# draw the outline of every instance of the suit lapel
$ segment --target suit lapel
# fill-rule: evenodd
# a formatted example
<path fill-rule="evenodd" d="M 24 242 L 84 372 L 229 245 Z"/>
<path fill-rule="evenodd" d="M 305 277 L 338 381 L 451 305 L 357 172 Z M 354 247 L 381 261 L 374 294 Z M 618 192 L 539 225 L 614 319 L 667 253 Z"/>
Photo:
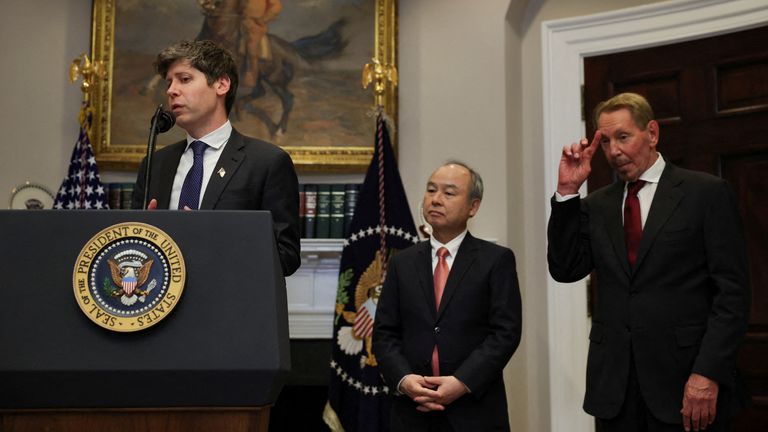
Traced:
<path fill-rule="evenodd" d="M 459 286 L 466 273 L 476 259 L 478 248 L 477 242 L 472 235 L 468 232 L 461 244 L 451 267 L 443 294 L 441 300 L 437 318 L 439 320 Z"/>
<path fill-rule="evenodd" d="M 245 158 L 244 148 L 245 144 L 243 136 L 233 129 L 229 139 L 225 146 L 211 175 L 200 207 L 202 209 L 213 209 L 227 185 L 232 178 L 242 162 Z"/>
<path fill-rule="evenodd" d="M 616 181 L 607 192 L 607 199 L 599 204 L 601 207 L 600 212 L 603 216 L 605 221 L 605 226 L 612 244 L 614 251 L 620 262 L 625 273 L 629 275 L 631 271 L 628 263 L 623 223 L 622 212 L 624 188 L 624 182 Z"/>
<path fill-rule="evenodd" d="M 158 164 L 156 169 L 152 169 L 153 173 L 156 177 L 156 180 L 152 182 L 156 189 L 149 191 L 149 199 L 156 198 L 158 201 L 158 208 L 165 209 L 169 208 L 171 194 L 175 177 L 180 159 L 186 148 L 186 140 L 173 144 L 168 151 L 167 157 L 161 159 L 157 158 L 153 161 Z"/>
<path fill-rule="evenodd" d="M 640 268 L 639 267 L 661 229 L 678 206 L 684 195 L 678 186 L 683 181 L 676 175 L 674 165 L 667 163 L 656 190 L 643 231 L 641 241 L 639 246 L 636 264 L 636 268 Z"/>
<path fill-rule="evenodd" d="M 418 262 L 416 263 L 416 270 L 420 287 L 424 295 L 429 310 L 433 318 L 436 317 L 436 303 L 434 293 L 433 276 L 432 267 L 431 244 L 429 240 L 418 243 Z"/>

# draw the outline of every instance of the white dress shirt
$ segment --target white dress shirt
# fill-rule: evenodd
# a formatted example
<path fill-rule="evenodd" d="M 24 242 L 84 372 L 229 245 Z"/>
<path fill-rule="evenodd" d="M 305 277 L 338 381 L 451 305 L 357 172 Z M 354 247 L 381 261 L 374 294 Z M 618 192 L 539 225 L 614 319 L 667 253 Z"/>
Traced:
<path fill-rule="evenodd" d="M 231 123 L 227 120 L 221 127 L 198 139 L 195 139 L 187 133 L 187 145 L 180 159 L 174 180 L 170 198 L 169 209 L 177 209 L 179 202 L 182 187 L 187 174 L 192 167 L 194 158 L 193 152 L 190 146 L 192 142 L 199 140 L 209 145 L 204 152 L 203 167 L 203 177 L 198 205 L 198 209 L 206 192 L 207 185 L 224 148 L 230 138 L 232 131 Z"/>

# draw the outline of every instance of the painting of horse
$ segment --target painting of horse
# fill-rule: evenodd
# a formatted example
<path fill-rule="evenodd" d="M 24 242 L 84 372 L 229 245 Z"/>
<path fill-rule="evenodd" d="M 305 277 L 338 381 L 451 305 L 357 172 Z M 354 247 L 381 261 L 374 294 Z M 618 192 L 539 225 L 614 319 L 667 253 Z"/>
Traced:
<path fill-rule="evenodd" d="M 166 46 L 184 39 L 211 39 L 226 47 L 234 54 L 239 65 L 241 84 L 230 120 L 236 128 L 245 134 L 261 138 L 282 146 L 323 147 L 371 146 L 371 121 L 367 114 L 372 103 L 370 94 L 360 88 L 360 70 L 372 57 L 373 43 L 374 2 L 370 0 L 281 0 L 282 8 L 269 22 L 260 44 L 268 55 L 254 55 L 246 49 L 248 35 L 243 24 L 243 0 L 168 0 L 161 2 L 142 0 L 123 0 L 115 3 L 116 20 L 114 42 L 111 135 L 112 142 L 136 144 L 145 142 L 150 118 L 155 106 L 166 101 L 164 80 L 155 74 L 153 64 L 156 54 Z M 176 128 L 172 133 L 161 135 L 157 141 L 161 146 L 183 138 L 184 133 Z M 242 79 L 250 73 L 255 73 L 255 80 L 245 85 Z"/>

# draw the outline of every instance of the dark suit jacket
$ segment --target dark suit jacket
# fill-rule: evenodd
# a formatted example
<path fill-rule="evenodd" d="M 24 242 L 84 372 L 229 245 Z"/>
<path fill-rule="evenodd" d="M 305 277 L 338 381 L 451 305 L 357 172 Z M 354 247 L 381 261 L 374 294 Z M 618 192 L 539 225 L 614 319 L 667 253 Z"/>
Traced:
<path fill-rule="evenodd" d="M 274 225 L 275 237 L 284 275 L 291 275 L 300 265 L 299 195 L 297 176 L 290 156 L 278 146 L 259 140 L 244 136 L 233 129 L 232 133 L 211 176 L 201 203 L 200 209 L 239 210 L 267 210 L 271 212 Z M 156 151 L 153 159 L 151 183 L 149 197 L 158 199 L 158 208 L 165 209 L 169 207 L 172 186 L 179 161 L 186 147 L 186 141 L 181 141 Z M 141 209 L 144 200 L 146 163 L 146 157 L 140 167 L 132 200 L 132 208 Z M 215 173 L 221 168 L 225 169 L 226 175 L 222 177 Z"/>
<path fill-rule="evenodd" d="M 734 394 L 735 355 L 746 329 L 750 296 L 747 279 L 746 252 L 740 220 L 733 195 L 724 181 L 711 175 L 682 169 L 667 163 L 656 190 L 644 228 L 635 267 L 631 269 L 627 258 L 622 219 L 622 205 L 624 182 L 620 181 L 592 193 L 585 200 L 575 199 L 560 203 L 552 199 L 552 212 L 548 229 L 548 251 L 549 271 L 555 280 L 563 282 L 578 281 L 595 269 L 598 289 L 590 340 L 584 410 L 597 417 L 610 418 L 618 414 L 624 400 L 632 351 L 643 396 L 651 412 L 656 418 L 669 423 L 680 423 L 684 385 L 692 371 L 719 382 L 722 395 Z"/>
<path fill-rule="evenodd" d="M 431 354 L 435 345 L 439 347 L 441 375 L 454 375 L 472 391 L 447 406 L 445 414 L 456 431 L 508 430 L 507 406 L 502 371 L 520 342 L 521 330 L 521 301 L 516 272 L 514 255 L 511 250 L 476 238 L 467 233 L 455 257 L 440 304 L 440 310 L 436 311 L 433 281 L 431 246 L 427 240 L 394 255 L 388 265 L 387 276 L 376 311 L 373 342 L 374 350 L 383 375 L 393 392 L 402 377 L 408 374 L 431 375 Z M 426 416 L 416 410 L 416 404 L 406 396 L 394 397 L 391 415 L 392 430 L 420 430 Z"/>

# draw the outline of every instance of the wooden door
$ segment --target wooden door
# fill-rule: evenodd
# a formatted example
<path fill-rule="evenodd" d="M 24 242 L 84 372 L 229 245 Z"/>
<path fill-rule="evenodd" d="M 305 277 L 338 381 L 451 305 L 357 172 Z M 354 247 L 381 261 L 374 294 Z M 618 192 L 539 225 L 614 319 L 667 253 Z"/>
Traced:
<path fill-rule="evenodd" d="M 681 167 L 708 172 L 728 179 L 736 192 L 747 238 L 752 299 L 749 330 L 739 356 L 739 366 L 751 396 L 752 406 L 733 420 L 731 431 L 768 430 L 768 26 L 755 29 L 670 45 L 588 58 L 584 60 L 585 72 L 585 102 L 588 137 L 593 137 L 592 112 L 597 103 L 621 92 L 631 91 L 644 95 L 652 105 L 660 125 L 660 137 L 658 149 L 666 159 Z M 593 171 L 588 181 L 588 189 L 592 191 L 615 180 L 601 151 L 593 160 Z"/>

